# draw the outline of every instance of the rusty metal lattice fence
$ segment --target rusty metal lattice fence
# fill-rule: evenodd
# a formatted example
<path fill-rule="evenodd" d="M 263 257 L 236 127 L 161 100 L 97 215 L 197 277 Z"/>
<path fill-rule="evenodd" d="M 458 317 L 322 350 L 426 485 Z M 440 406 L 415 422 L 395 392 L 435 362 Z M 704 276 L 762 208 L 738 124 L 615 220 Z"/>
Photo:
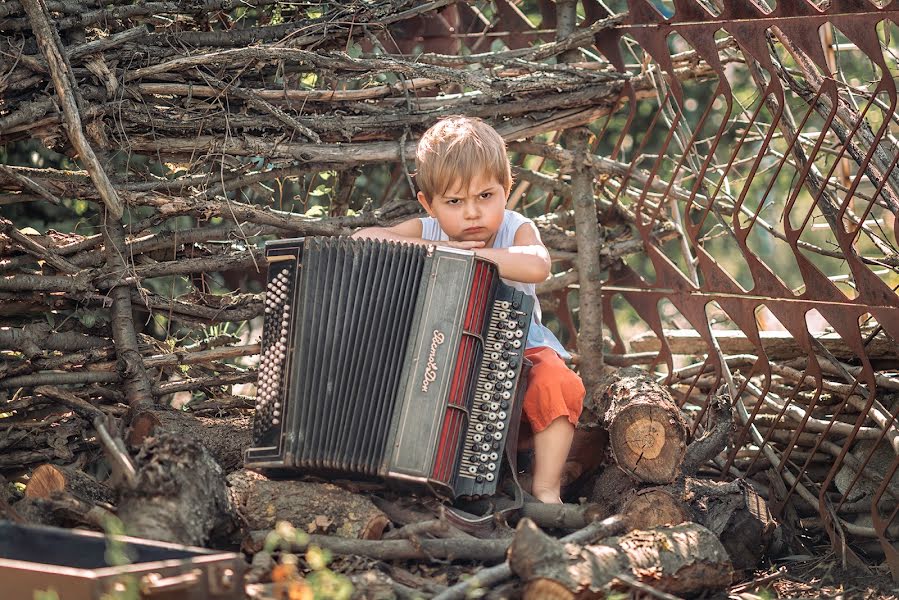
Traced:
<path fill-rule="evenodd" d="M 899 76 L 895 47 L 899 8 L 860 0 L 836 0 L 823 7 L 806 1 L 780 2 L 772 9 L 758 2 L 630 1 L 625 25 L 597 36 L 596 46 L 619 72 L 641 72 L 653 81 L 654 98 L 625 87 L 619 108 L 602 123 L 597 152 L 629 166 L 625 175 L 607 181 L 603 191 L 612 206 L 632 212 L 646 257 L 629 258 L 612 269 L 604 289 L 605 323 L 613 329 L 617 351 L 651 349 L 698 428 L 710 394 L 727 391 L 735 398 L 739 422 L 733 445 L 719 467 L 740 475 L 763 474 L 775 512 L 794 511 L 795 525 L 825 530 L 841 552 L 853 554 L 842 542 L 868 556 L 885 556 L 894 573 L 899 573 L 896 514 L 899 509 L 899 435 L 895 340 L 899 339 L 899 262 L 896 250 L 899 184 L 895 77 Z M 682 81 L 672 60 L 676 55 L 707 63 L 711 71 L 700 80 Z M 619 329 L 632 311 L 652 333 L 624 345 Z M 670 221 L 684 236 L 661 244 L 652 233 L 661 221 Z M 588 19 L 606 17 L 598 4 Z M 688 365 L 690 356 L 706 356 L 704 361 Z"/>

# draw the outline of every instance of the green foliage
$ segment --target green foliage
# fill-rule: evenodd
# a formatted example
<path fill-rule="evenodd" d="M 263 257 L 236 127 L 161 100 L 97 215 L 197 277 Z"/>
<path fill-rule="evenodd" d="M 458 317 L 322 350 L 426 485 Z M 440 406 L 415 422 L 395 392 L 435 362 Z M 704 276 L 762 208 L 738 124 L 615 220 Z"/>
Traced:
<path fill-rule="evenodd" d="M 281 521 L 266 538 L 262 552 L 269 554 L 278 554 L 280 560 L 273 570 L 272 577 L 275 587 L 275 595 L 301 599 L 306 600 L 349 600 L 353 592 L 353 586 L 347 578 L 329 569 L 328 565 L 332 559 L 331 553 L 313 545 L 309 546 L 302 558 L 292 552 L 293 546 L 306 546 L 310 537 L 287 522 Z"/>
<path fill-rule="evenodd" d="M 108 516 L 103 523 L 107 545 L 105 555 L 106 563 L 111 566 L 125 566 L 131 564 L 135 558 L 134 551 L 129 548 L 126 543 L 116 537 L 125 535 L 124 524 L 116 516 Z M 102 595 L 100 600 L 140 600 L 139 584 L 136 575 L 123 575 L 118 577 L 113 587 L 113 591 Z"/>

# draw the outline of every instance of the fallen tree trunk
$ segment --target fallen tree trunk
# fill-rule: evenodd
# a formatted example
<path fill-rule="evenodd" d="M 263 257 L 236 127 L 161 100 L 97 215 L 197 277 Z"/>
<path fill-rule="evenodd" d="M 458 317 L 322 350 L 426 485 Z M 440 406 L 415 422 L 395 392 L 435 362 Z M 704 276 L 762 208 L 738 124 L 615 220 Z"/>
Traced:
<path fill-rule="evenodd" d="M 272 480 L 252 471 L 240 470 L 227 477 L 235 504 L 250 530 L 273 530 L 279 521 L 287 521 L 299 530 L 309 533 L 328 534 L 336 537 L 371 540 L 380 538 L 390 520 L 368 497 L 350 492 L 333 484 L 291 480 Z"/>
<path fill-rule="evenodd" d="M 129 534 L 150 539 L 204 547 L 212 537 L 223 538 L 232 530 L 231 511 L 224 475 L 220 466 L 202 446 L 193 440 L 166 433 L 146 440 L 136 458 L 136 481 L 134 487 L 123 489 L 117 513 Z"/>
<path fill-rule="evenodd" d="M 196 416 L 182 411 L 155 409 L 138 412 L 132 419 L 126 442 L 132 447 L 139 447 L 148 437 L 155 436 L 165 432 L 187 439 L 195 440 L 205 447 L 227 474 L 243 467 L 243 453 L 251 444 L 251 418 L 247 416 L 209 418 Z"/>
<path fill-rule="evenodd" d="M 688 595 L 721 590 L 730 585 L 732 570 L 726 551 L 713 533 L 698 524 L 690 523 L 668 528 L 633 531 L 621 537 L 608 538 L 597 544 L 580 547 L 570 544 L 565 545 L 542 532 L 529 520 L 521 520 L 509 551 L 509 561 L 513 572 L 526 582 L 523 598 L 533 600 L 549 598 L 562 599 L 607 597 L 611 592 L 630 589 L 635 582 L 666 593 Z"/>

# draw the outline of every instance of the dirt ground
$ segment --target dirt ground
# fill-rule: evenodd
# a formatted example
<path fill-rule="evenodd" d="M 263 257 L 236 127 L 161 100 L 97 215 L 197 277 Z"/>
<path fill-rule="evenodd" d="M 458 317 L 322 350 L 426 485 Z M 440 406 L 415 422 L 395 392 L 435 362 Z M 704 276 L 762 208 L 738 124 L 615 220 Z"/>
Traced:
<path fill-rule="evenodd" d="M 819 557 L 802 557 L 788 558 L 767 570 L 754 573 L 754 579 L 745 583 L 733 586 L 728 597 L 733 600 L 814 599 L 822 598 L 848 600 L 899 600 L 899 582 L 894 582 L 886 565 L 871 567 L 867 573 L 860 569 L 843 569 L 833 553 Z"/>

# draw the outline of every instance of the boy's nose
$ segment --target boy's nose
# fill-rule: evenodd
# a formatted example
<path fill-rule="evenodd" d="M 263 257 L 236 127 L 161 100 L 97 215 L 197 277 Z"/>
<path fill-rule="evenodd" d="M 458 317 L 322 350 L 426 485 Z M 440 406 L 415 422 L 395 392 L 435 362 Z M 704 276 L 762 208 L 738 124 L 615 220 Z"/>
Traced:
<path fill-rule="evenodd" d="M 465 217 L 471 219 L 478 217 L 479 213 L 476 203 L 470 202 L 465 203 Z"/>

